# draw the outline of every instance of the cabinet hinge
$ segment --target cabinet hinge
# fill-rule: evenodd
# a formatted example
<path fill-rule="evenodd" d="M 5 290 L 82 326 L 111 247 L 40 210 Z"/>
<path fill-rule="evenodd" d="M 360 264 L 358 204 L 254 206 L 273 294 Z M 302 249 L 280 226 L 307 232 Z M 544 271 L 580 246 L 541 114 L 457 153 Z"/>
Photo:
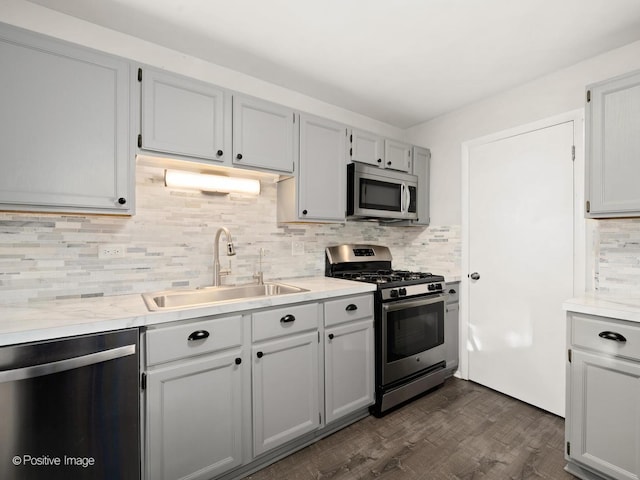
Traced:
<path fill-rule="evenodd" d="M 142 80 L 142 70 L 140 67 L 138 70 L 138 81 L 141 82 Z"/>
<path fill-rule="evenodd" d="M 586 201 L 586 212 L 589 213 L 590 211 L 590 201 Z"/>
<path fill-rule="evenodd" d="M 138 148 L 142 148 L 142 136 L 140 133 L 138 136 L 137 145 L 138 143 Z"/>
<path fill-rule="evenodd" d="M 318 343 L 320 343 L 320 332 L 319 331 L 317 332 L 318 338 Z"/>
<path fill-rule="evenodd" d="M 587 90 L 586 95 L 586 99 L 587 103 L 591 101 L 591 91 L 589 90 Z"/>
<path fill-rule="evenodd" d="M 575 157 L 576 151 L 575 145 L 573 145 L 572 148 L 572 161 L 575 161 Z"/>
<path fill-rule="evenodd" d="M 566 442 L 566 452 L 569 457 L 570 455 L 570 442 Z"/>
<path fill-rule="evenodd" d="M 353 141 L 353 136 L 351 133 L 350 138 L 350 143 L 354 142 Z"/>
<path fill-rule="evenodd" d="M 295 125 L 295 113 L 292 113 L 292 121 Z"/>
<path fill-rule="evenodd" d="M 572 350 L 570 349 L 568 349 L 568 362 L 571 363 L 572 361 Z"/>
<path fill-rule="evenodd" d="M 350 148 L 349 153 L 350 151 L 350 156 L 353 156 L 352 150 L 354 149 Z"/>
<path fill-rule="evenodd" d="M 319 412 L 319 424 L 322 424 L 322 421 L 321 412 Z"/>
<path fill-rule="evenodd" d="M 141 390 L 146 390 L 147 382 L 147 377 L 146 373 L 142 373 L 141 376 Z"/>

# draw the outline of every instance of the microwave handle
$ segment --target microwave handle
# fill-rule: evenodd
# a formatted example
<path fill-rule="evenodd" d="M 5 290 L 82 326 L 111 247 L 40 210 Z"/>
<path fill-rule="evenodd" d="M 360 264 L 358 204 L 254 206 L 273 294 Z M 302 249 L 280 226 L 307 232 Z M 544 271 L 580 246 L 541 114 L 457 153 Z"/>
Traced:
<path fill-rule="evenodd" d="M 405 184 L 401 182 L 401 213 L 404 214 L 405 212 L 406 195 L 407 189 Z"/>
<path fill-rule="evenodd" d="M 408 188 L 405 184 L 405 208 L 404 213 L 408 213 L 409 211 L 409 207 L 411 203 L 411 193 L 410 188 Z"/>

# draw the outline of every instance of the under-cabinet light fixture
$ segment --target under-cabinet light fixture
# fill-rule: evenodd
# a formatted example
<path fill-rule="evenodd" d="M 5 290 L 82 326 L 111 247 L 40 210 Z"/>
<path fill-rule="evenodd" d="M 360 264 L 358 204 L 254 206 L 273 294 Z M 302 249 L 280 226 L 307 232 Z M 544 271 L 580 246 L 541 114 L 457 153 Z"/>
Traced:
<path fill-rule="evenodd" d="M 195 189 L 207 192 L 224 193 L 241 193 L 257 195 L 260 193 L 260 181 L 256 179 L 233 177 L 228 177 L 224 176 L 166 169 L 164 174 L 165 186 L 169 187 L 186 188 Z"/>

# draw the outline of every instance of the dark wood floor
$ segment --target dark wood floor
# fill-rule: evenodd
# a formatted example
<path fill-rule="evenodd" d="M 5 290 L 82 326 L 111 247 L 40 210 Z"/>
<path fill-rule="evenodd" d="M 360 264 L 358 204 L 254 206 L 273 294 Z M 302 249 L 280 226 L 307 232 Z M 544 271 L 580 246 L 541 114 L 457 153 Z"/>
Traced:
<path fill-rule="evenodd" d="M 453 378 L 446 381 L 444 386 L 380 419 L 370 416 L 248 477 L 252 480 L 341 480 L 364 479 L 421 480 L 513 480 L 538 479 L 569 480 L 575 478 L 563 470 L 564 420 L 551 414 L 474 383 Z"/>

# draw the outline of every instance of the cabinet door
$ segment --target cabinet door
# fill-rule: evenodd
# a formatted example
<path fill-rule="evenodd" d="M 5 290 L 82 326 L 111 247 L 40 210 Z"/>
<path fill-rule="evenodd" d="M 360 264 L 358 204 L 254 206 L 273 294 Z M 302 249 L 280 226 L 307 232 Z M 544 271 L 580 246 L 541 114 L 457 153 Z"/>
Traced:
<path fill-rule="evenodd" d="M 570 367 L 570 399 L 568 420 L 570 424 L 570 456 L 572 460 L 585 465 L 616 479 L 637 480 L 640 474 L 639 453 L 640 447 L 640 364 L 573 349 Z"/>
<path fill-rule="evenodd" d="M 587 201 L 587 215 L 592 217 L 640 215 L 640 191 L 637 180 L 640 176 L 640 100 L 640 72 L 590 86 L 588 95 L 590 99 L 586 105 Z"/>
<path fill-rule="evenodd" d="M 315 331 L 308 333 L 262 343 L 252 346 L 253 372 L 252 370 L 254 455 L 259 455 L 318 428 L 320 423 L 318 372 L 318 335 Z"/>
<path fill-rule="evenodd" d="M 295 114 L 291 109 L 254 98 L 233 95 L 233 163 L 237 166 L 247 166 L 276 172 L 289 173 L 293 172 L 294 166 L 294 137 L 296 122 Z"/>
<path fill-rule="evenodd" d="M 304 114 L 300 118 L 300 166 L 298 176 L 298 217 L 302 219 L 345 221 L 346 199 L 346 129 L 344 125 Z"/>
<path fill-rule="evenodd" d="M 419 225 L 429 225 L 430 221 L 430 164 L 431 154 L 429 149 L 418 147 L 413 147 L 413 174 L 418 177 L 417 213 L 419 217 L 412 223 Z"/>
<path fill-rule="evenodd" d="M 445 325 L 445 346 L 446 368 L 452 374 L 457 370 L 459 363 L 459 303 L 446 304 Z"/>
<path fill-rule="evenodd" d="M 230 155 L 225 144 L 224 91 L 212 85 L 192 79 L 152 69 L 143 69 L 142 74 L 142 86 L 141 149 L 201 158 L 222 162 Z"/>
<path fill-rule="evenodd" d="M 352 129 L 350 136 L 350 157 L 352 161 L 357 161 L 383 167 L 384 153 L 384 139 L 378 135 L 368 132 Z"/>
<path fill-rule="evenodd" d="M 326 422 L 328 423 L 363 407 L 373 404 L 374 400 L 374 376 L 373 319 L 331 328 L 325 331 L 325 400 Z"/>
<path fill-rule="evenodd" d="M 384 167 L 390 169 L 398 170 L 406 172 L 412 172 L 412 149 L 410 145 L 395 140 L 387 139 L 385 141 L 385 148 Z"/>
<path fill-rule="evenodd" d="M 240 351 L 217 356 L 206 356 L 199 359 L 152 371 L 147 374 L 146 474 L 147 480 L 209 479 L 242 463 L 242 376 L 241 371 L 244 366 L 235 362 L 240 358 Z"/>
<path fill-rule="evenodd" d="M 0 111 L 0 156 L 3 168 L 0 177 L 0 209 L 96 213 L 131 214 L 134 210 L 134 165 L 129 131 L 130 64 L 125 60 L 3 25 L 0 29 Z"/>

